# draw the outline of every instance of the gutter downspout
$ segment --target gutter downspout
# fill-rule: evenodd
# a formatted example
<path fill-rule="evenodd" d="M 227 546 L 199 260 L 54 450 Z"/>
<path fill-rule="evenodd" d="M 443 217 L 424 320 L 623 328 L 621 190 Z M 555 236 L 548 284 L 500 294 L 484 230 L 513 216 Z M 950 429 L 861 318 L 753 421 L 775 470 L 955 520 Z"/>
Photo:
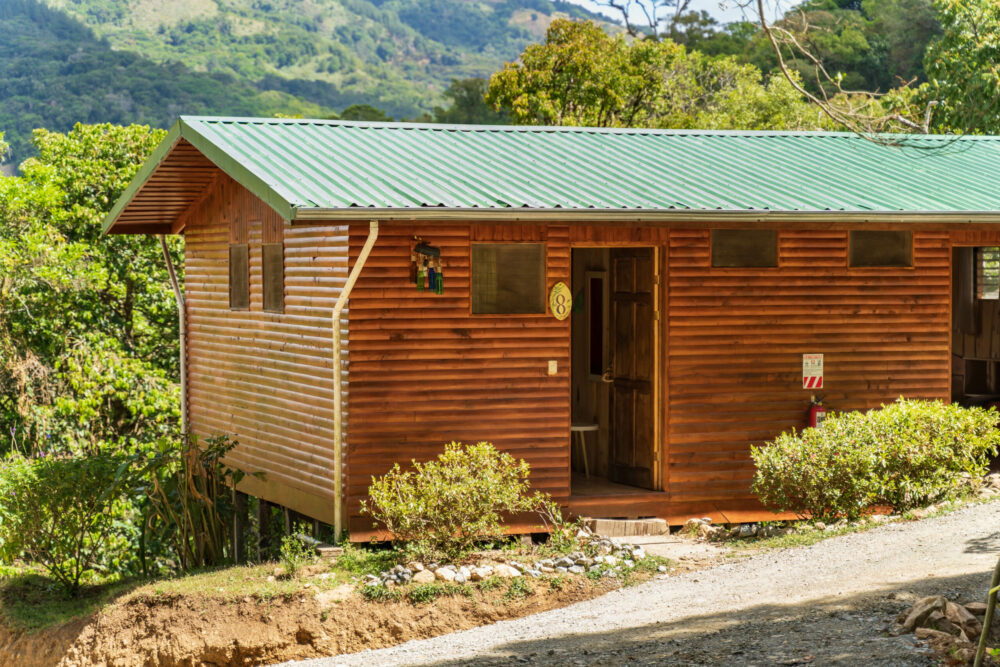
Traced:
<path fill-rule="evenodd" d="M 186 437 L 188 433 L 187 364 L 187 342 L 185 298 L 180 290 L 174 266 L 169 251 L 165 236 L 161 234 L 158 236 L 168 272 L 178 309 L 179 353 L 179 367 L 181 400 L 181 429 L 182 437 Z"/>
<path fill-rule="evenodd" d="M 332 343 L 334 414 L 334 456 L 335 486 L 334 529 L 335 541 L 339 544 L 344 529 L 343 512 L 343 405 L 341 331 L 341 315 L 356 282 L 378 237 L 379 224 L 377 220 L 371 220 L 369 234 L 341 292 L 334 307 L 331 318 L 333 338 Z"/>

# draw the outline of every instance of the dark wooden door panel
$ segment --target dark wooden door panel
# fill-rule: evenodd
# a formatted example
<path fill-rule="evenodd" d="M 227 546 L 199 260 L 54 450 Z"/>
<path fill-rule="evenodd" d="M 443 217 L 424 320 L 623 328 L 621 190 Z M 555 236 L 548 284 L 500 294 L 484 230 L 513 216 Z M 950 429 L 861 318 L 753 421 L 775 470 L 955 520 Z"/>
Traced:
<path fill-rule="evenodd" d="M 655 488 L 655 473 L 656 461 L 654 387 L 655 371 L 655 296 L 656 290 L 655 253 L 652 248 L 630 248 L 612 250 L 613 279 L 612 290 L 612 332 L 611 349 L 613 382 L 611 392 L 611 477 L 613 481 L 648 488 Z"/>

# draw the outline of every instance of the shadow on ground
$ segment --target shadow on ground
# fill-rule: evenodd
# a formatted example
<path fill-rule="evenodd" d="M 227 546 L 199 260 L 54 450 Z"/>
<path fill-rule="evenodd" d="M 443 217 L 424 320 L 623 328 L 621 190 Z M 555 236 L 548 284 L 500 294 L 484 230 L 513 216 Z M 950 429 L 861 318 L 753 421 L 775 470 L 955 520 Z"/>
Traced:
<path fill-rule="evenodd" d="M 862 594 L 791 605 L 762 605 L 734 612 L 693 616 L 673 622 L 652 624 L 610 632 L 570 634 L 542 640 L 514 641 L 492 649 L 489 656 L 442 661 L 433 664 L 445 666 L 470 665 L 482 666 L 521 663 L 547 665 L 870 665 L 936 665 L 940 663 L 911 634 L 893 638 L 887 633 L 897 614 L 915 600 L 930 595 L 942 595 L 961 602 L 984 599 L 991 572 L 985 572 L 950 578 L 926 578 Z M 721 589 L 714 594 L 723 601 L 726 593 Z M 609 600 L 608 614 L 615 613 Z"/>

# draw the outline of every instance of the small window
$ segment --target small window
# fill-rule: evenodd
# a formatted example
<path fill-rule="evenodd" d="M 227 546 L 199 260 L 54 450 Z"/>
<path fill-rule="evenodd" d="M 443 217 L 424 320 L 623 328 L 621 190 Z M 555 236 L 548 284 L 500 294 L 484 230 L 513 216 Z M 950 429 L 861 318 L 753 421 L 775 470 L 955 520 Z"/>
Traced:
<path fill-rule="evenodd" d="M 777 230 L 754 230 L 735 229 L 731 230 L 711 230 L 711 244 L 712 266 L 720 268 L 763 267 L 776 267 L 778 263 Z"/>
<path fill-rule="evenodd" d="M 262 248 L 262 287 L 263 307 L 264 311 L 283 312 L 284 304 L 283 243 L 263 243 Z"/>
<path fill-rule="evenodd" d="M 980 247 L 975 249 L 976 280 L 976 297 L 981 300 L 1000 300 L 1000 247 Z"/>
<path fill-rule="evenodd" d="M 909 267 L 913 265 L 912 241 L 912 233 L 908 231 L 850 231 L 850 267 Z"/>
<path fill-rule="evenodd" d="M 606 322 L 606 307 L 607 299 L 605 274 L 601 272 L 587 272 L 586 277 L 587 282 L 586 291 L 588 339 L 588 358 L 589 372 L 591 376 L 601 377 L 607 367 L 605 338 Z"/>
<path fill-rule="evenodd" d="M 247 244 L 230 244 L 229 249 L 229 303 L 231 309 L 249 309 L 249 250 Z"/>
<path fill-rule="evenodd" d="M 471 274 L 472 314 L 522 314 L 545 313 L 545 244 L 473 244 L 471 254 Z"/>

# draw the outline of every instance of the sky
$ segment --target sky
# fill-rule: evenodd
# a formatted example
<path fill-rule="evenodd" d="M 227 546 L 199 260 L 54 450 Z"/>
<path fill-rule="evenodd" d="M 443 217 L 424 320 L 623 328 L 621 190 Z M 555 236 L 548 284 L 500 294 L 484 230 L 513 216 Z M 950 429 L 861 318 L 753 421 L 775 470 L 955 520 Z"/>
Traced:
<path fill-rule="evenodd" d="M 721 24 L 744 20 L 757 21 L 755 10 L 751 13 L 740 6 L 747 0 L 692 0 L 689 10 L 696 11 L 705 10 Z M 777 10 L 783 10 L 795 5 L 798 1 L 788 0 L 765 0 L 765 7 L 770 14 L 769 19 L 773 21 Z M 621 15 L 606 7 L 602 7 L 594 0 L 569 0 L 586 8 L 617 18 Z M 641 22 L 641 14 L 637 14 L 636 20 Z"/>

